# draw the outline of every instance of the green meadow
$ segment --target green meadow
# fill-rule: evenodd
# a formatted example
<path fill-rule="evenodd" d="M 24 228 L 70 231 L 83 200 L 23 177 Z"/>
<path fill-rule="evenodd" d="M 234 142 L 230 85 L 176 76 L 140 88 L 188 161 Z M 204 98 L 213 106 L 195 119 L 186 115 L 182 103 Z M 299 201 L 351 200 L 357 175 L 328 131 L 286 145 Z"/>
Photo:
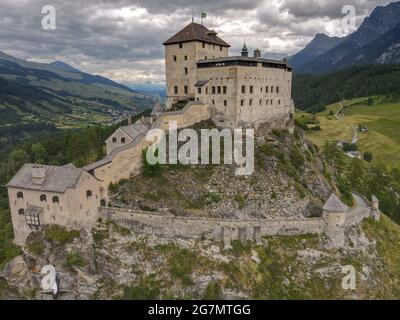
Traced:
<path fill-rule="evenodd" d="M 391 103 L 379 102 L 378 98 L 374 100 L 378 102 L 371 105 L 367 103 L 368 98 L 359 98 L 345 101 L 343 110 L 344 120 L 338 121 L 332 114 L 341 108 L 339 103 L 328 106 L 324 112 L 319 113 L 314 116 L 303 112 L 299 112 L 295 115 L 298 122 L 311 117 L 318 122 L 321 129 L 320 131 L 312 130 L 307 130 L 306 135 L 311 141 L 320 147 L 327 141 L 335 141 L 337 140 L 350 141 L 352 136 L 351 126 L 356 128 L 360 125 L 366 126 L 369 130 L 368 132 L 358 132 L 358 136 L 359 140 L 358 144 L 360 152 L 372 152 L 374 159 L 373 161 L 382 163 L 386 165 L 390 168 L 396 167 L 400 169 L 400 103 Z"/>

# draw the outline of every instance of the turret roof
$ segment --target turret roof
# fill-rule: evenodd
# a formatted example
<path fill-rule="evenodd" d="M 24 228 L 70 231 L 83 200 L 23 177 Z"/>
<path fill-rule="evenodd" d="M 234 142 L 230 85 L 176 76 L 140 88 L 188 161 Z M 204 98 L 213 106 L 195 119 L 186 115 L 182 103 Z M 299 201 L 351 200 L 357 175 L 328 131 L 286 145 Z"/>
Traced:
<path fill-rule="evenodd" d="M 332 194 L 323 207 L 323 210 L 331 212 L 347 212 L 349 208 L 334 194 Z"/>

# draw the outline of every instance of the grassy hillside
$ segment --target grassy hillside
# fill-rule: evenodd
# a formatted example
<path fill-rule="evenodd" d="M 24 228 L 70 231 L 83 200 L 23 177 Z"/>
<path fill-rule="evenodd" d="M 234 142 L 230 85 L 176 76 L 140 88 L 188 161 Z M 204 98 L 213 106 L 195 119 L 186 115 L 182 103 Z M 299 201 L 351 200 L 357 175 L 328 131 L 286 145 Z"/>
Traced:
<path fill-rule="evenodd" d="M 351 127 L 358 128 L 360 124 L 365 126 L 370 130 L 367 132 L 358 132 L 359 141 L 358 145 L 361 152 L 371 152 L 374 157 L 374 162 L 381 163 L 392 168 L 400 168 L 400 103 L 393 103 L 381 102 L 381 97 L 374 97 L 374 102 L 370 105 L 367 98 L 358 98 L 346 101 L 345 100 L 343 112 L 344 118 L 340 122 L 332 115 L 340 109 L 339 103 L 337 103 L 327 106 L 325 111 L 318 113 L 314 116 L 303 112 L 296 113 L 296 118 L 299 123 L 303 123 L 310 119 L 315 119 L 320 127 L 321 131 L 315 130 L 306 130 L 306 135 L 312 142 L 321 147 L 328 141 L 334 141 L 338 140 L 347 141 L 351 140 L 353 133 Z"/>
<path fill-rule="evenodd" d="M 83 128 L 89 125 L 94 125 L 100 123 L 116 123 L 131 114 L 137 113 L 150 108 L 154 102 L 153 94 L 139 92 L 100 76 L 92 75 L 82 72 L 60 62 L 48 64 L 29 62 L 9 56 L 0 52 L 0 153 L 22 140 L 45 133 L 53 132 L 57 129 Z"/>

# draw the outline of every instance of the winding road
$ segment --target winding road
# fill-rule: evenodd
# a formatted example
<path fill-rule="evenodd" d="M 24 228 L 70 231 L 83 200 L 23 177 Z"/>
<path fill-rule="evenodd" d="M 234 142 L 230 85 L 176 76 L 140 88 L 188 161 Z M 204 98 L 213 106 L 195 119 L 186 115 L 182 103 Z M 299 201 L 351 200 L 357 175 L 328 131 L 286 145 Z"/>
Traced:
<path fill-rule="evenodd" d="M 338 121 L 342 121 L 344 125 L 348 127 L 352 130 L 353 134 L 351 141 L 351 144 L 356 144 L 358 141 L 358 133 L 357 128 L 354 127 L 345 121 L 344 120 L 344 116 L 342 112 L 344 105 L 343 104 L 345 101 L 339 103 L 340 107 L 336 113 L 335 112 L 335 117 Z"/>

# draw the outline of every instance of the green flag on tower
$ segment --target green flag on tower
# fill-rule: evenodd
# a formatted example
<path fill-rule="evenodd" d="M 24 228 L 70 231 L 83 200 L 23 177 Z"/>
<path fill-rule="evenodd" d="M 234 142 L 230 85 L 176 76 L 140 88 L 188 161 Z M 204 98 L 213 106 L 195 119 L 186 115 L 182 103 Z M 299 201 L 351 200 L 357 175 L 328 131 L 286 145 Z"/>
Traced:
<path fill-rule="evenodd" d="M 202 12 L 201 15 L 202 20 L 203 19 L 207 17 L 207 13 L 206 12 Z"/>

